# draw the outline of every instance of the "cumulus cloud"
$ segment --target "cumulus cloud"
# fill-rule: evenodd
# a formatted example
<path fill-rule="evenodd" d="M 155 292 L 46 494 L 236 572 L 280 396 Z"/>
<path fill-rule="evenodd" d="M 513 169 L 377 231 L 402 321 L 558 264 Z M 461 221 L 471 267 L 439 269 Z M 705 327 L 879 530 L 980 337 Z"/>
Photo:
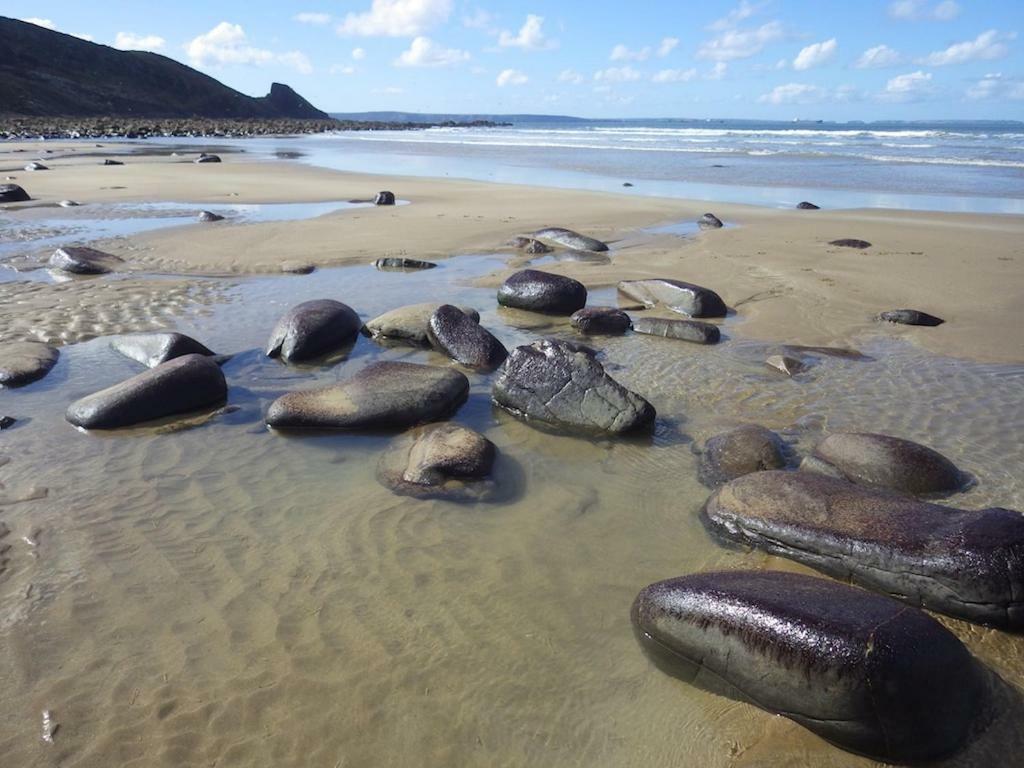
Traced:
<path fill-rule="evenodd" d="M 663 69 L 656 73 L 652 78 L 652 82 L 659 83 L 670 83 L 687 82 L 693 80 L 697 75 L 697 71 L 694 67 L 685 70 L 681 69 Z"/>
<path fill-rule="evenodd" d="M 404 67 L 440 67 L 456 65 L 469 60 L 471 54 L 462 50 L 445 47 L 424 36 L 420 36 L 413 39 L 408 50 L 401 53 L 394 63 L 395 66 Z"/>
<path fill-rule="evenodd" d="M 760 103 L 766 103 L 776 105 L 817 103 L 825 99 L 828 91 L 818 86 L 798 83 L 790 83 L 776 87 L 771 91 L 757 98 Z"/>
<path fill-rule="evenodd" d="M 595 72 L 594 77 L 595 81 L 616 82 L 620 83 L 636 81 L 641 79 L 641 73 L 635 69 L 629 66 L 611 67 Z"/>
<path fill-rule="evenodd" d="M 327 13 L 311 12 L 302 12 L 295 15 L 293 19 L 301 23 L 321 26 L 328 24 L 331 20 L 331 15 Z"/>
<path fill-rule="evenodd" d="M 680 41 L 678 38 L 672 37 L 665 37 L 661 42 L 656 53 L 660 57 L 664 57 L 671 53 L 678 45 Z"/>
<path fill-rule="evenodd" d="M 930 4 L 927 0 L 896 0 L 889 5 L 889 15 L 896 19 L 911 21 L 923 20 L 950 21 L 956 18 L 960 13 L 960 6 L 953 0 L 944 0 L 934 5 Z"/>
<path fill-rule="evenodd" d="M 636 51 L 629 49 L 625 44 L 617 44 L 612 50 L 610 56 L 610 60 L 615 61 L 645 61 L 650 57 L 651 53 L 650 47 L 645 47 Z"/>
<path fill-rule="evenodd" d="M 520 71 L 513 69 L 505 69 L 500 73 L 496 79 L 496 83 L 498 87 L 514 86 L 525 85 L 528 81 L 528 77 Z"/>
<path fill-rule="evenodd" d="M 968 89 L 965 95 L 972 100 L 1000 99 L 1019 100 L 1024 100 L 1024 81 L 1011 78 L 1005 78 L 1002 73 L 987 74 Z"/>
<path fill-rule="evenodd" d="M 880 96 L 881 100 L 902 102 L 919 100 L 931 94 L 933 90 L 932 85 L 932 74 L 918 70 L 912 73 L 897 76 L 889 80 L 884 91 Z"/>
<path fill-rule="evenodd" d="M 280 54 L 249 45 L 246 34 L 241 26 L 227 22 L 222 22 L 208 32 L 196 37 L 184 47 L 190 62 L 195 66 L 214 67 L 228 65 L 264 65 L 276 62 L 291 67 L 304 74 L 312 73 L 312 66 L 307 56 L 301 52 L 295 51 Z"/>
<path fill-rule="evenodd" d="M 719 61 L 712 68 L 705 76 L 706 79 L 713 80 L 720 80 L 724 78 L 727 73 L 728 65 L 726 62 Z"/>
<path fill-rule="evenodd" d="M 428 29 L 447 20 L 452 11 L 452 0 L 372 0 L 371 9 L 361 13 L 348 13 L 337 29 L 339 34 L 349 36 L 378 36 L 407 37 L 420 36 Z"/>
<path fill-rule="evenodd" d="M 930 66 L 940 66 L 964 63 L 977 60 L 990 60 L 1003 57 L 1008 53 L 1009 49 L 1005 41 L 1013 38 L 1014 34 L 1002 35 L 997 30 L 988 30 L 973 40 L 954 44 L 944 50 L 934 52 L 923 58 L 918 60 L 918 63 Z"/>
<path fill-rule="evenodd" d="M 884 68 L 898 65 L 903 62 L 903 57 L 900 53 L 886 45 L 882 44 L 866 50 L 858 59 L 853 66 L 861 69 Z"/>
<path fill-rule="evenodd" d="M 18 19 L 21 21 L 48 29 L 56 31 L 56 25 L 52 20 L 43 18 L 33 17 L 29 17 L 27 18 Z"/>
<path fill-rule="evenodd" d="M 544 18 L 530 13 L 517 33 L 502 31 L 499 36 L 498 42 L 501 47 L 516 47 L 526 50 L 539 50 L 557 47 L 557 42 L 547 38 L 543 30 Z"/>
<path fill-rule="evenodd" d="M 561 71 L 558 77 L 559 82 L 575 84 L 576 85 L 581 84 L 585 79 L 582 74 L 571 69 L 566 69 Z"/>
<path fill-rule="evenodd" d="M 816 67 L 828 62 L 836 56 L 837 42 L 834 37 L 829 40 L 812 44 L 803 48 L 793 61 L 792 65 L 794 70 L 802 71 Z"/>
<path fill-rule="evenodd" d="M 708 28 L 714 31 L 721 31 L 733 28 L 743 21 L 757 13 L 765 4 L 765 2 L 754 3 L 747 0 L 741 0 L 739 6 L 729 12 L 726 16 L 715 21 Z"/>
<path fill-rule="evenodd" d="M 702 43 L 697 52 L 699 58 L 725 62 L 752 57 L 761 52 L 766 45 L 782 38 L 784 33 L 781 23 L 777 21 L 771 21 L 756 28 L 743 30 L 737 29 L 730 29 L 715 37 Z"/>
<path fill-rule="evenodd" d="M 123 50 L 129 50 L 158 51 L 164 48 L 166 44 L 165 39 L 156 35 L 140 35 L 129 32 L 118 32 L 115 39 L 114 47 Z"/>
<path fill-rule="evenodd" d="M 493 16 L 487 11 L 477 8 L 472 15 L 462 17 L 462 23 L 465 28 L 476 29 L 490 30 L 493 23 Z"/>

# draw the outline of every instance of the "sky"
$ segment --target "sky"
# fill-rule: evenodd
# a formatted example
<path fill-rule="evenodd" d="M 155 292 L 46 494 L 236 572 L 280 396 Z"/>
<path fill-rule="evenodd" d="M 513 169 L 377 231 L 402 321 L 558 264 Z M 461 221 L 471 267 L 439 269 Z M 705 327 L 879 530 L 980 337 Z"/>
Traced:
<path fill-rule="evenodd" d="M 287 83 L 321 109 L 333 112 L 384 110 L 453 113 L 534 113 L 605 117 L 661 117 L 854 120 L 915 119 L 1024 119 L 1024 0 L 740 0 L 736 2 L 673 0 L 526 0 L 300 0 L 291 3 L 256 0 L 178 0 L 172 3 L 60 0 L 0 1 L 0 13 L 123 49 L 152 50 L 190 65 L 245 93 L 262 96 L 274 81 Z"/>

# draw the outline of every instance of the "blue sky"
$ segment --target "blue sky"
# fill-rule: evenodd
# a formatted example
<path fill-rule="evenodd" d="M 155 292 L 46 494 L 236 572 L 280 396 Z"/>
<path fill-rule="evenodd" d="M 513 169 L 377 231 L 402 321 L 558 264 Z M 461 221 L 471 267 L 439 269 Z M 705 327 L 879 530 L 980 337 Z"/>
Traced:
<path fill-rule="evenodd" d="M 311 0 L 292 3 L 232 0 L 163 3 L 54 1 L 2 2 L 0 12 L 118 47 L 155 50 L 196 67 L 248 94 L 263 95 L 273 80 L 285 82 L 327 111 L 533 112 L 602 117 L 705 117 L 787 119 L 1024 119 L 1024 0 L 746 0 L 723 2 L 574 0 L 513 2 L 506 0 Z"/>

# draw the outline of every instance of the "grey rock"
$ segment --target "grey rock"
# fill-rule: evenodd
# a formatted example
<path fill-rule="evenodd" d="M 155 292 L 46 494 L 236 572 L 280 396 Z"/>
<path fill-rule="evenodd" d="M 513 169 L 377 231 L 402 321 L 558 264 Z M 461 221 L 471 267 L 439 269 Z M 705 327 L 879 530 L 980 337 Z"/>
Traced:
<path fill-rule="evenodd" d="M 543 254 L 552 252 L 554 249 L 534 238 L 523 236 L 518 236 L 506 243 L 512 247 L 521 250 L 528 254 Z"/>
<path fill-rule="evenodd" d="M 25 341 L 0 342 L 0 385 L 7 387 L 18 387 L 34 382 L 46 376 L 59 359 L 59 350 L 44 343 Z"/>
<path fill-rule="evenodd" d="M 898 324 L 932 327 L 938 326 L 946 322 L 942 319 L 921 311 L 912 309 L 897 309 L 883 312 L 879 315 L 878 319 L 882 321 Z"/>
<path fill-rule="evenodd" d="M 395 257 L 377 259 L 372 265 L 379 270 L 420 270 L 431 269 L 437 267 L 437 263 L 407 258 Z"/>
<path fill-rule="evenodd" d="M 633 332 L 644 334 L 708 345 L 715 344 L 720 340 L 720 331 L 718 327 L 712 324 L 699 321 L 644 317 L 633 321 Z"/>
<path fill-rule="evenodd" d="M 27 192 L 20 186 L 16 184 L 0 184 L 0 203 L 13 203 L 29 201 L 31 199 Z"/>
<path fill-rule="evenodd" d="M 716 487 L 734 479 L 750 473 L 784 468 L 786 463 L 784 444 L 777 434 L 762 426 L 750 424 L 741 426 L 713 436 L 706 441 L 700 454 L 698 473 L 701 482 L 710 487 Z"/>
<path fill-rule="evenodd" d="M 724 226 L 722 221 L 718 217 L 711 213 L 705 213 L 697 221 L 699 228 L 703 230 L 712 229 L 718 229 Z"/>
<path fill-rule="evenodd" d="M 475 431 L 452 423 L 440 423 L 422 426 L 402 435 L 380 456 L 377 472 L 378 481 L 398 494 L 422 498 L 438 498 L 453 501 L 487 501 L 494 493 L 497 484 L 489 478 L 497 451 L 492 442 Z"/>
<path fill-rule="evenodd" d="M 618 291 L 630 299 L 641 303 L 648 307 L 663 306 L 674 311 L 694 317 L 724 317 L 727 313 L 727 307 L 719 295 L 707 288 L 675 279 L 652 279 L 623 281 L 618 284 Z"/>
<path fill-rule="evenodd" d="M 832 241 L 828 244 L 839 247 L 844 247 L 856 249 L 865 249 L 871 247 L 872 243 L 859 239 L 845 238 Z"/>
<path fill-rule="evenodd" d="M 204 210 L 199 213 L 197 218 L 199 222 L 208 223 L 223 221 L 225 217 L 219 214 L 206 210 Z"/>
<path fill-rule="evenodd" d="M 810 202 L 804 201 L 797 204 L 796 208 L 800 210 L 818 210 L 821 208 L 819 206 Z"/>
<path fill-rule="evenodd" d="M 218 163 L 222 162 L 220 157 L 218 155 L 205 153 L 201 153 L 199 157 L 194 160 L 195 163 L 203 164 L 208 163 Z"/>
<path fill-rule="evenodd" d="M 193 338 L 177 332 L 155 332 L 125 335 L 114 338 L 111 342 L 111 348 L 123 355 L 144 365 L 148 368 L 153 368 L 167 361 L 190 354 L 195 354 L 214 357 L 215 353 Z"/>
<path fill-rule="evenodd" d="M 608 244 L 596 239 L 565 228 L 555 227 L 549 227 L 538 230 L 533 233 L 533 237 L 542 240 L 547 240 L 558 245 L 568 248 L 580 250 L 601 252 L 609 250 Z"/>
<path fill-rule="evenodd" d="M 374 204 L 378 206 L 393 206 L 396 202 L 395 195 L 389 191 L 382 191 L 377 193 L 374 200 Z"/>
<path fill-rule="evenodd" d="M 586 305 L 587 291 L 583 284 L 571 278 L 537 270 L 528 269 L 513 273 L 499 288 L 497 294 L 498 303 L 504 306 L 531 311 L 552 314 L 569 315 Z"/>
<path fill-rule="evenodd" d="M 341 348 L 358 334 L 361 324 L 358 315 L 348 305 L 329 299 L 306 301 L 293 308 L 280 319 L 272 332 L 266 350 L 267 357 L 279 357 L 287 362 L 307 360 L 320 357 Z"/>
<path fill-rule="evenodd" d="M 5 430 L 13 426 L 18 420 L 7 415 L 2 415 L 0 418 L 0 430 Z M 0 525 L 0 537 L 1 539 L 3 534 L 2 525 Z M 2 549 L 0 549 L 0 553 L 2 553 Z"/>
<path fill-rule="evenodd" d="M 457 307 L 450 305 L 442 305 L 431 315 L 428 325 L 428 339 L 433 348 L 465 366 L 484 371 L 492 371 L 503 363 L 508 353 L 503 344 L 488 331 L 478 324 L 478 320 L 466 315 Z"/>
<path fill-rule="evenodd" d="M 618 308 L 610 307 L 586 307 L 573 313 L 570 319 L 572 326 L 581 333 L 588 334 L 597 334 L 616 335 L 625 333 L 630 329 L 632 321 L 628 314 Z"/>
<path fill-rule="evenodd" d="M 776 354 L 766 357 L 765 364 L 789 376 L 793 376 L 804 371 L 809 367 L 808 363 L 796 357 L 785 355 Z"/>
<path fill-rule="evenodd" d="M 415 345 L 428 346 L 430 342 L 428 335 L 430 318 L 437 309 L 443 305 L 439 303 L 428 302 L 400 307 L 384 313 L 367 322 L 362 331 L 375 340 L 403 341 Z M 469 307 L 459 307 L 461 312 L 479 323 L 479 313 Z"/>
<path fill-rule="evenodd" d="M 56 250 L 51 256 L 48 263 L 50 267 L 74 274 L 90 275 L 110 273 L 120 268 L 126 262 L 117 256 L 92 248 L 81 246 L 65 246 Z"/>
<path fill-rule="evenodd" d="M 283 273 L 291 274 L 306 275 L 313 273 L 316 269 L 315 265 L 309 263 L 296 260 L 286 260 L 280 264 L 280 268 Z"/>

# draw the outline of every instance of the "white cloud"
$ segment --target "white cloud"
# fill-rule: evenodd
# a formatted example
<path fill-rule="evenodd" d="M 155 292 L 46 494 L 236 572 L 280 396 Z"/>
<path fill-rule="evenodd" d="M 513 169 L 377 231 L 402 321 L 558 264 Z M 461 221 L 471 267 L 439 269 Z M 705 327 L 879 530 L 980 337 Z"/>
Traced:
<path fill-rule="evenodd" d="M 940 3 L 933 9 L 933 17 L 940 21 L 949 21 L 955 19 L 959 14 L 961 9 L 957 3 L 953 0 L 946 0 Z"/>
<path fill-rule="evenodd" d="M 639 50 L 633 51 L 623 44 L 617 44 L 612 50 L 610 56 L 610 60 L 615 61 L 645 61 L 650 57 L 651 53 L 650 47 L 645 47 Z"/>
<path fill-rule="evenodd" d="M 888 11 L 890 16 L 896 19 L 911 21 L 923 20 L 950 21 L 954 19 L 959 15 L 961 8 L 955 0 L 944 0 L 934 5 L 930 5 L 926 0 L 898 0 L 890 3 Z"/>
<path fill-rule="evenodd" d="M 333 65 L 329 70 L 329 74 L 335 75 L 339 74 L 344 75 L 351 75 L 355 74 L 356 70 L 352 65 Z"/>
<path fill-rule="evenodd" d="M 934 52 L 923 58 L 918 60 L 918 63 L 930 66 L 940 66 L 965 63 L 976 60 L 990 60 L 1003 57 L 1008 54 L 1009 48 L 1003 41 L 1011 39 L 1016 35 L 1002 35 L 995 30 L 988 30 L 973 40 L 954 44 L 944 50 Z"/>
<path fill-rule="evenodd" d="M 967 90 L 966 95 L 968 99 L 977 100 L 995 99 L 1024 100 L 1024 81 L 1006 78 L 1000 73 L 991 73 L 986 75 Z"/>
<path fill-rule="evenodd" d="M 670 83 L 687 82 L 693 80 L 697 75 L 697 71 L 694 67 L 686 70 L 680 69 L 664 69 L 656 73 L 652 78 L 652 82 L 659 83 Z"/>
<path fill-rule="evenodd" d="M 803 48 L 792 62 L 793 69 L 800 71 L 810 69 L 822 65 L 834 58 L 837 48 L 837 42 L 834 37 L 829 40 L 812 44 Z"/>
<path fill-rule="evenodd" d="M 886 45 L 882 44 L 866 50 L 858 59 L 853 66 L 861 69 L 884 68 L 898 65 L 903 62 L 903 57 L 900 53 Z"/>
<path fill-rule="evenodd" d="M 505 69 L 497 76 L 496 83 L 498 87 L 525 85 L 528 81 L 528 77 L 523 73 L 514 69 Z"/>
<path fill-rule="evenodd" d="M 33 17 L 19 19 L 21 21 L 48 29 L 56 31 L 56 25 L 52 20 L 43 18 Z"/>
<path fill-rule="evenodd" d="M 776 87 L 771 91 L 757 98 L 760 103 L 767 103 L 775 105 L 817 103 L 827 98 L 827 92 L 822 87 L 806 84 L 790 83 Z"/>
<path fill-rule="evenodd" d="M 931 84 L 933 75 L 919 70 L 915 72 L 897 76 L 888 81 L 884 92 L 880 95 L 881 99 L 888 101 L 911 101 L 920 99 L 930 94 L 933 90 Z"/>
<path fill-rule="evenodd" d="M 312 72 L 312 66 L 307 56 L 297 51 L 279 54 L 249 45 L 243 29 L 240 25 L 222 22 L 208 32 L 196 37 L 184 47 L 192 65 L 212 67 L 227 65 L 263 65 L 277 62 L 293 68 L 304 74 Z"/>
<path fill-rule="evenodd" d="M 404 89 L 400 87 L 392 86 L 382 88 L 374 89 L 371 93 L 377 94 L 396 95 L 404 93 Z"/>
<path fill-rule="evenodd" d="M 658 48 L 657 53 L 657 57 L 664 57 L 671 53 L 679 44 L 679 39 L 674 37 L 664 37 Z"/>
<path fill-rule="evenodd" d="M 452 11 L 452 0 L 372 0 L 371 10 L 361 13 L 348 13 L 336 30 L 340 35 L 410 37 L 419 36 L 428 29 L 447 20 Z"/>
<path fill-rule="evenodd" d="M 517 47 L 526 50 L 537 50 L 557 47 L 557 42 L 551 40 L 546 37 L 543 28 L 544 18 L 530 13 L 520 30 L 515 34 L 505 30 L 500 33 L 498 42 L 501 47 Z"/>
<path fill-rule="evenodd" d="M 726 62 L 718 61 L 712 68 L 705 77 L 706 79 L 713 80 L 720 80 L 724 78 L 727 73 L 728 65 Z"/>
<path fill-rule="evenodd" d="M 612 67 L 595 72 L 594 76 L 594 80 L 598 81 L 615 82 L 631 82 L 641 79 L 641 73 L 628 65 L 623 67 Z"/>
<path fill-rule="evenodd" d="M 95 39 L 93 36 L 88 34 L 70 33 L 72 36 L 85 41 L 91 42 Z"/>
<path fill-rule="evenodd" d="M 493 22 L 493 16 L 487 11 L 477 8 L 472 15 L 463 17 L 462 23 L 465 28 L 490 30 Z"/>
<path fill-rule="evenodd" d="M 583 75 L 571 69 L 565 69 L 559 74 L 558 79 L 559 82 L 575 84 L 576 85 L 581 84 L 585 79 Z"/>
<path fill-rule="evenodd" d="M 293 19 L 301 23 L 315 25 L 327 25 L 331 20 L 331 15 L 327 13 L 309 12 L 303 12 L 295 15 Z"/>
<path fill-rule="evenodd" d="M 358 61 L 365 59 L 366 53 L 364 49 L 360 47 L 354 48 L 351 53 L 351 58 Z"/>
<path fill-rule="evenodd" d="M 697 52 L 697 57 L 716 61 L 730 61 L 752 57 L 761 52 L 766 45 L 783 38 L 783 28 L 779 21 L 771 21 L 756 28 L 745 30 L 733 29 L 727 30 L 718 36 L 702 43 Z"/>
<path fill-rule="evenodd" d="M 758 12 L 765 4 L 764 2 L 756 3 L 749 2 L 748 0 L 742 0 L 738 7 L 731 11 L 724 17 L 713 22 L 708 28 L 714 31 L 721 31 L 733 28 L 741 22 Z"/>
<path fill-rule="evenodd" d="M 166 43 L 165 39 L 156 35 L 140 35 L 129 32 L 118 32 L 115 39 L 114 47 L 123 50 L 159 51 L 165 47 Z"/>
<path fill-rule="evenodd" d="M 405 67 L 439 67 L 455 65 L 469 60 L 471 54 L 462 50 L 445 47 L 424 36 L 419 36 L 412 40 L 409 49 L 401 53 L 394 62 L 394 66 Z"/>

